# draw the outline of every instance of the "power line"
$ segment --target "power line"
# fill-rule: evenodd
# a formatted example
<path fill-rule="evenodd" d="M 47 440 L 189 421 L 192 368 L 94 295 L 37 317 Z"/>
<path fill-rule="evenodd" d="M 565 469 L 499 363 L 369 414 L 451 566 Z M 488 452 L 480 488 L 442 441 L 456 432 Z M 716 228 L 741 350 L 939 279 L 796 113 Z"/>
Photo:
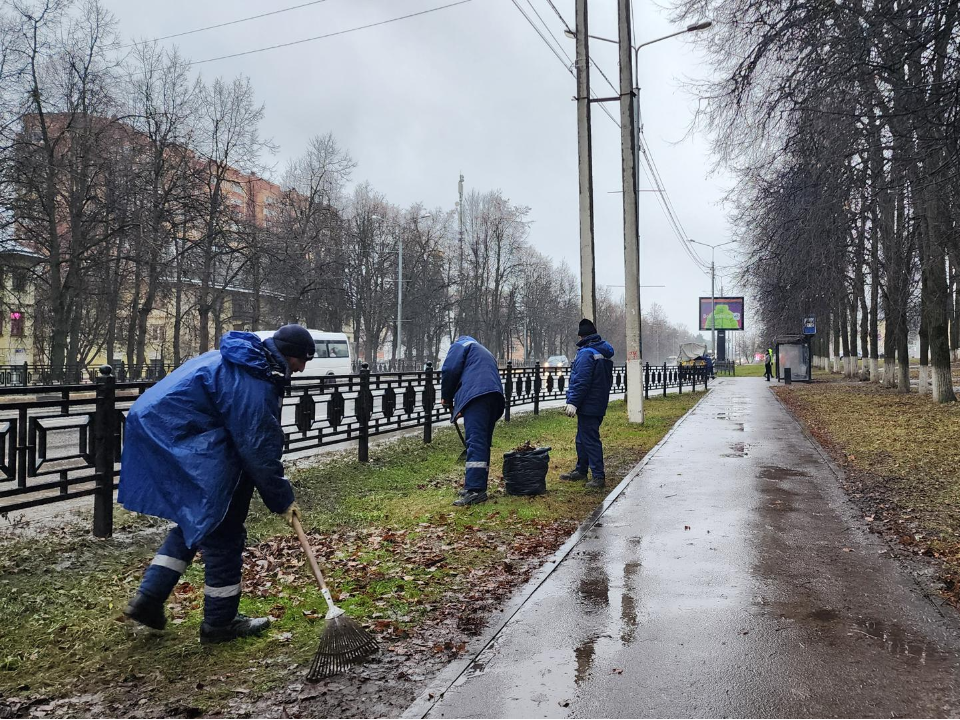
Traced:
<path fill-rule="evenodd" d="M 553 44 L 548 41 L 546 37 L 540 29 L 523 9 L 516 0 L 511 0 L 514 5 L 540 37 L 561 63 L 569 74 L 575 79 L 576 75 L 572 67 L 573 62 L 562 48 L 560 49 L 571 63 L 570 66 L 566 63 L 557 51 Z M 605 106 L 601 105 L 601 109 L 611 120 L 619 129 L 620 124 Z M 591 89 L 591 95 L 596 98 L 595 92 Z"/>
<path fill-rule="evenodd" d="M 706 266 L 690 243 L 663 182 L 646 140 L 641 130 L 638 134 L 638 149 L 643 161 L 641 168 L 648 181 L 657 191 L 655 195 L 668 224 L 684 250 L 699 269 L 704 270 Z M 553 44 L 520 5 L 517 0 L 512 0 L 514 5 L 570 74 L 576 77 L 572 67 L 563 61 Z M 589 63 L 597 70 L 613 91 L 619 94 L 619 90 L 593 59 L 589 57 Z M 526 0 L 552 40 L 556 40 L 545 21 L 533 5 L 531 0 Z M 551 0 L 546 0 L 566 29 L 572 32 L 565 20 Z M 605 105 L 601 104 L 600 108 L 619 129 L 620 124 Z M 571 60 L 562 46 L 557 43 L 567 60 Z M 591 95 L 597 96 L 591 89 Z"/>
<path fill-rule="evenodd" d="M 135 42 L 123 46 L 119 49 L 124 49 L 136 46 L 180 37 L 210 30 L 229 26 L 245 22 L 279 14 L 326 2 L 328 0 L 313 0 L 302 4 L 247 17 L 182 32 L 177 33 L 148 40 Z"/>
<path fill-rule="evenodd" d="M 575 62 L 572 59 L 563 47 L 562 43 L 555 37 L 549 27 L 533 4 L 532 0 L 527 0 L 527 3 L 540 21 L 544 28 L 550 36 L 551 40 L 553 40 L 570 63 L 571 65 Z"/>
<path fill-rule="evenodd" d="M 541 30 L 519 4 L 517 0 L 511 0 L 513 4 L 551 51 L 558 60 L 570 74 L 575 76 L 571 67 L 563 59 L 552 42 L 550 42 Z M 566 59 L 570 60 L 569 55 Z"/>
<path fill-rule="evenodd" d="M 552 0 L 547 0 L 547 2 L 559 19 L 564 26 L 566 31 L 571 34 L 573 34 L 573 31 L 563 17 L 557 8 Z"/>
<path fill-rule="evenodd" d="M 206 59 L 189 63 L 189 65 L 196 65 L 254 54 L 329 38 L 384 25 L 403 20 L 428 14 L 468 3 L 473 0 L 460 0 L 455 2 L 418 12 L 396 17 L 381 21 L 321 35 L 281 44 Z"/>

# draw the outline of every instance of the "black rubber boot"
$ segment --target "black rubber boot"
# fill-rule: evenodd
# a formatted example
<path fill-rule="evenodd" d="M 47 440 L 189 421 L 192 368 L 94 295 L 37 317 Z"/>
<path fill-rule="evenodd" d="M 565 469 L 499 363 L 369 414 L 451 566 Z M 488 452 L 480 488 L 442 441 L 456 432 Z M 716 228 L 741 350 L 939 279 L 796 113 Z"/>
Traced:
<path fill-rule="evenodd" d="M 601 489 L 605 488 L 605 479 L 601 478 L 599 479 L 593 478 L 585 484 L 585 487 L 589 489 Z"/>
<path fill-rule="evenodd" d="M 128 622 L 132 622 L 154 631 L 159 632 L 163 631 L 167 622 L 165 614 L 164 604 L 146 596 L 138 592 L 130 601 L 123 612 L 124 617 Z"/>
<path fill-rule="evenodd" d="M 561 474 L 559 477 L 560 480 L 569 481 L 578 481 L 585 480 L 587 477 L 586 473 L 583 473 L 575 469 L 568 473 Z"/>
<path fill-rule="evenodd" d="M 474 491 L 467 491 L 457 500 L 453 502 L 453 506 L 467 506 L 481 503 L 487 501 L 488 497 L 486 491 L 482 491 L 478 492 Z"/>
<path fill-rule="evenodd" d="M 238 614 L 231 622 L 225 625 L 211 625 L 205 621 L 201 624 L 200 633 L 200 643 L 205 644 L 211 644 L 227 642 L 240 638 L 258 635 L 265 631 L 270 625 L 270 618 L 253 618 Z"/>

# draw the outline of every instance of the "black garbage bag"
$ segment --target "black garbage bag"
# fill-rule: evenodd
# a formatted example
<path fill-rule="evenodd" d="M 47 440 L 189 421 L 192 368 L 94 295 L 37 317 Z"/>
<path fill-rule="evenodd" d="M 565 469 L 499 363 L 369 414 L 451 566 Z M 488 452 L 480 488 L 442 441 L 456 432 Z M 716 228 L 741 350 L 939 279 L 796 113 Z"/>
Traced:
<path fill-rule="evenodd" d="M 513 451 L 503 454 L 503 475 L 506 494 L 520 496 L 538 495 L 546 493 L 546 476 L 549 465 L 549 455 L 550 447 L 538 447 L 528 451 Z"/>

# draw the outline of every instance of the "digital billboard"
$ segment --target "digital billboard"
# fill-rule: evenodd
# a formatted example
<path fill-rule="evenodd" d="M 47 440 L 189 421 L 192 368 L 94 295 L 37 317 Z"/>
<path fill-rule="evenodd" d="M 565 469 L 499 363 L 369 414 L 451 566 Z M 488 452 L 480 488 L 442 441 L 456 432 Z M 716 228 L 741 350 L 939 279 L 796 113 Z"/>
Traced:
<path fill-rule="evenodd" d="M 744 330 L 744 297 L 703 297 L 699 297 L 699 330 L 740 330 Z M 714 311 L 715 313 L 715 326 L 714 323 Z"/>

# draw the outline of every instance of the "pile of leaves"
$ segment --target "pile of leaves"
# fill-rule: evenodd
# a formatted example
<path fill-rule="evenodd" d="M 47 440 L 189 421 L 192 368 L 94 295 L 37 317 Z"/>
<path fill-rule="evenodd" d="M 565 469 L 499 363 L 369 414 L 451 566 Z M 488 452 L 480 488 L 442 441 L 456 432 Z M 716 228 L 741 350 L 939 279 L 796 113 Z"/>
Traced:
<path fill-rule="evenodd" d="M 532 452 L 536 450 L 538 446 L 531 444 L 530 440 L 527 440 L 523 443 L 513 448 L 513 452 L 518 453 L 523 453 Z"/>

